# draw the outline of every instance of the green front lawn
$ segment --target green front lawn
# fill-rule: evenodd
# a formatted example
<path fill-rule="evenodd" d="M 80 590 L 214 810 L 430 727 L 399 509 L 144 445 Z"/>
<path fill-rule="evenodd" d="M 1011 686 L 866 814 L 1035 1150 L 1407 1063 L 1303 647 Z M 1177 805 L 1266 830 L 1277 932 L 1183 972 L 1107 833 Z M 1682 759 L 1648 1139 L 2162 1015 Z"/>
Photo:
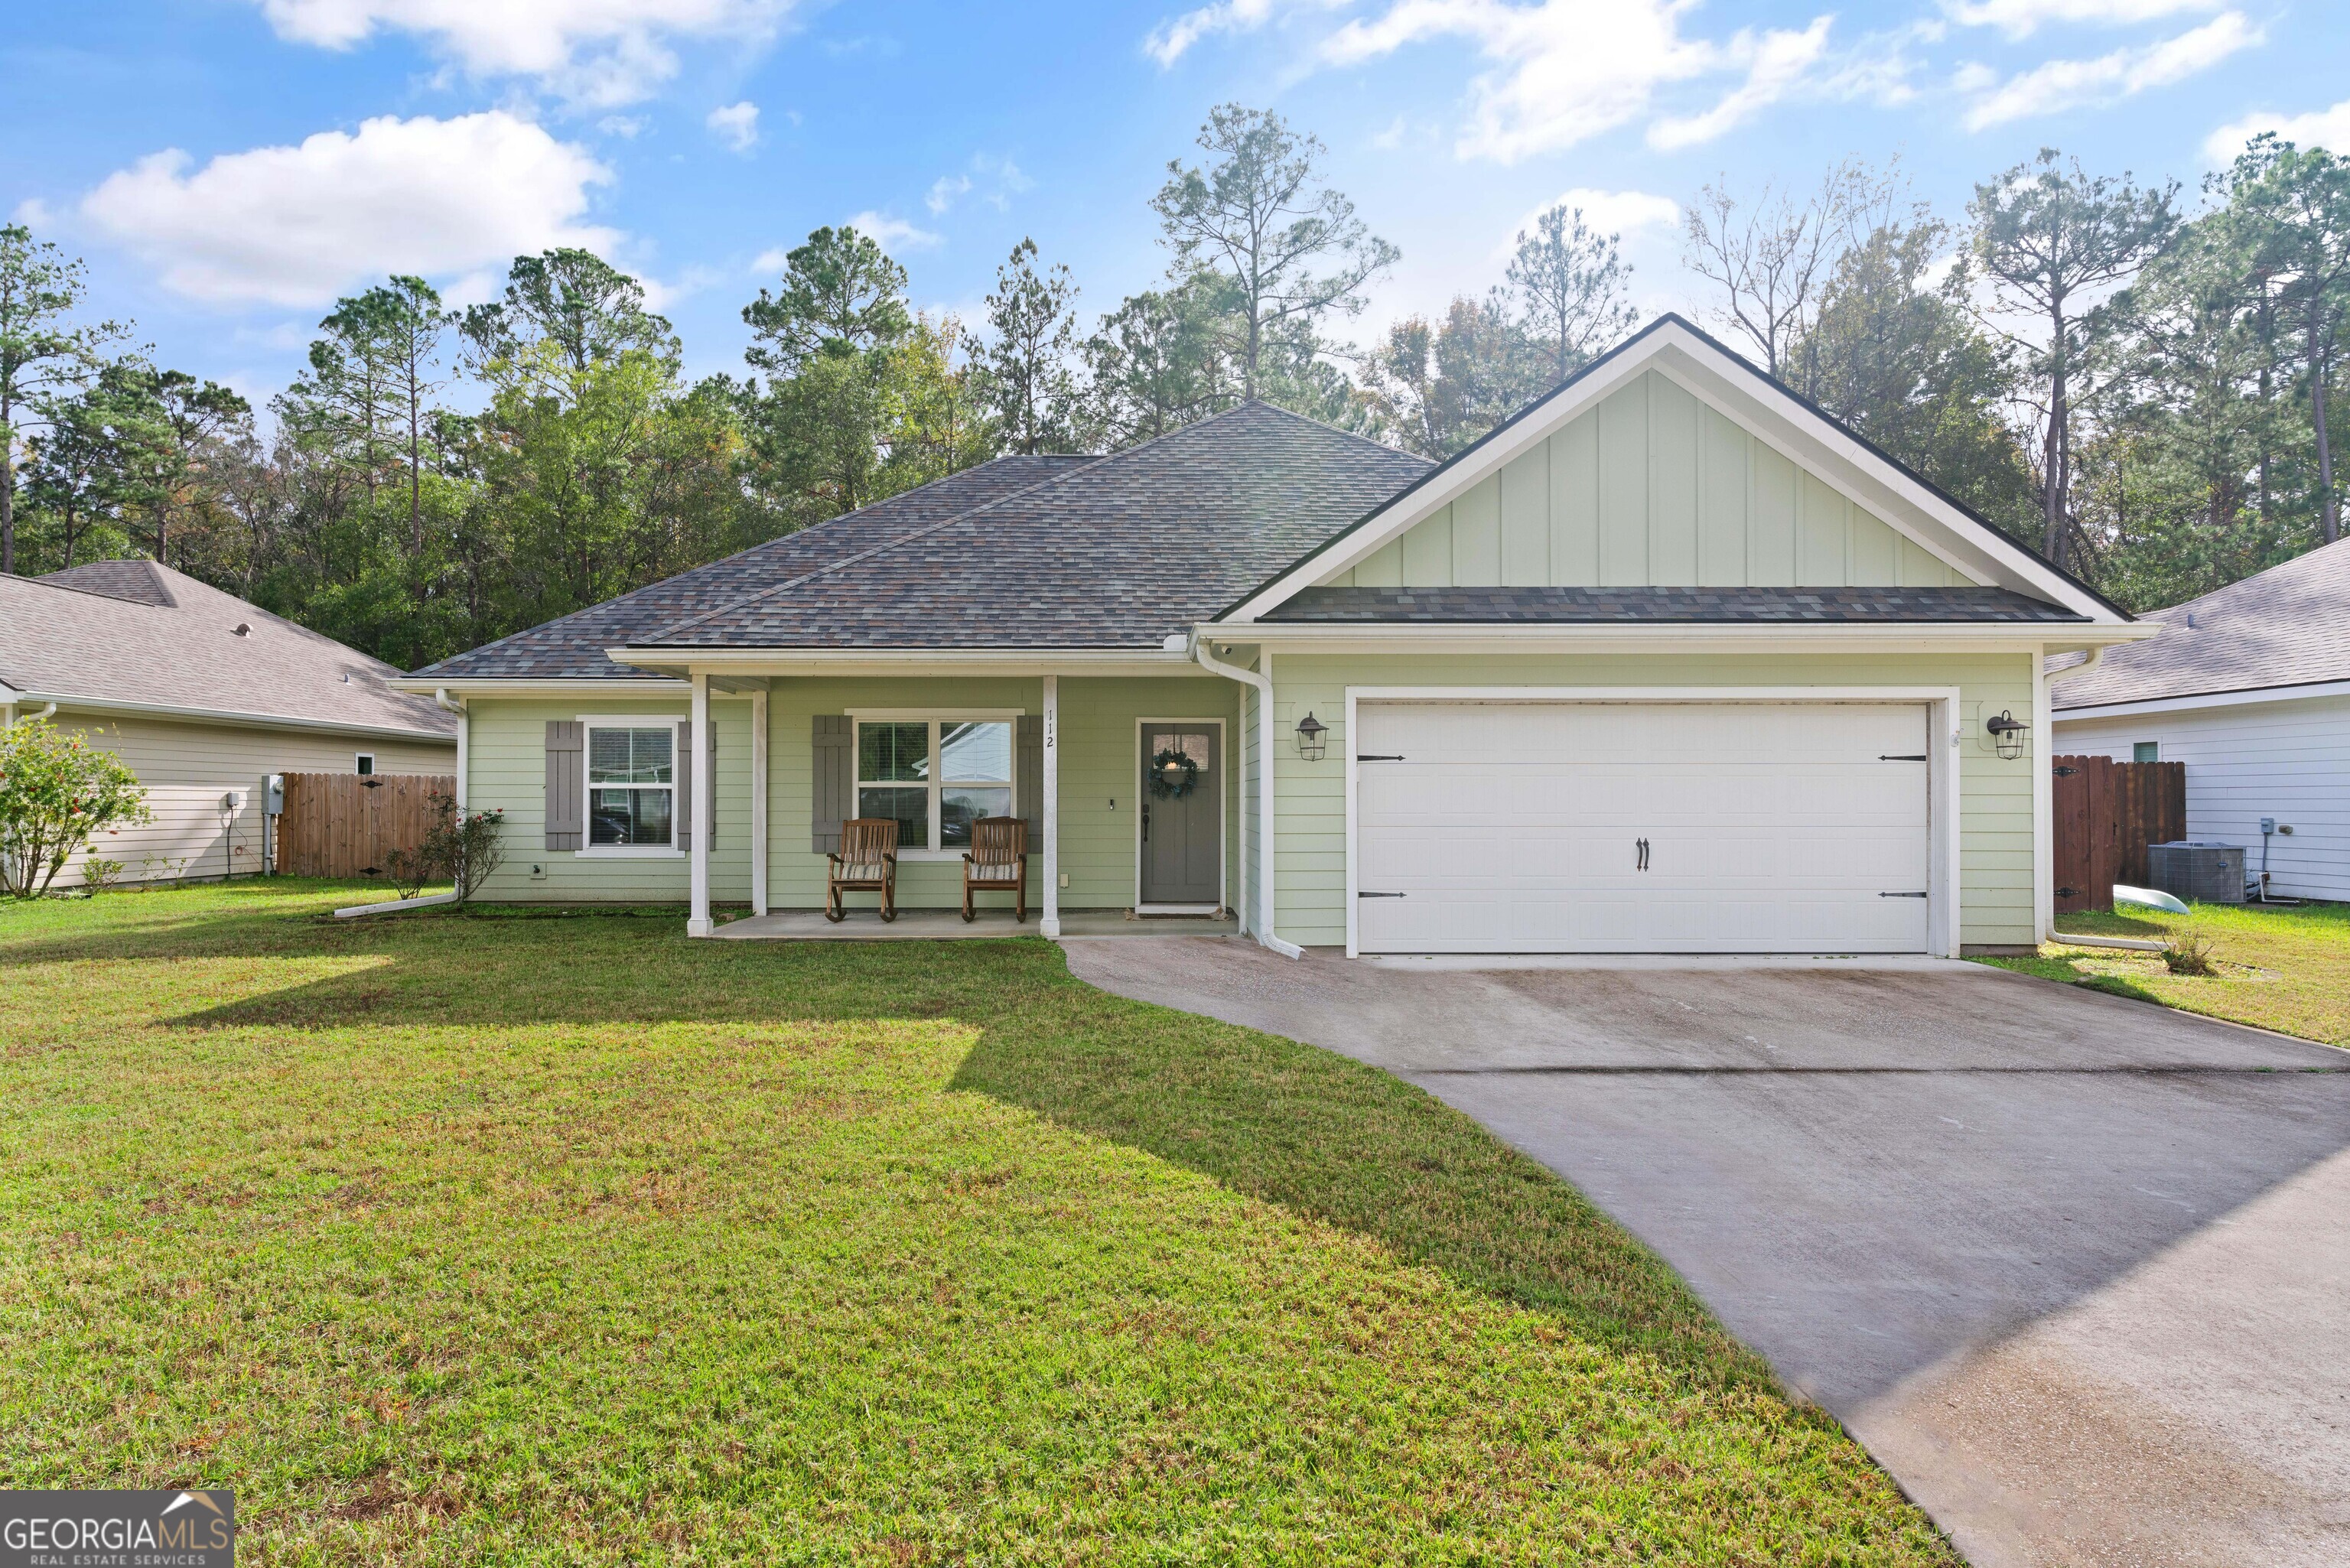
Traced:
<path fill-rule="evenodd" d="M 2336 1045 L 2350 1045 L 2350 904 L 2309 904 L 2298 908 L 2203 905 L 2188 916 L 2085 912 L 2059 916 L 2058 940 L 2043 947 L 2039 957 L 1983 961 Z M 2201 977 L 2171 974 L 2159 955 L 2066 945 L 2061 940 L 2064 932 L 2166 940 L 2191 928 L 2210 940 L 2220 972 Z"/>
<path fill-rule="evenodd" d="M 1788 1401 L 1669 1272 L 1560 1182 L 1415 1088 L 1322 1050 L 1107 996 L 1075 981 L 1044 941 L 777 945 L 685 942 L 673 915 L 436 914 L 349 926 L 318 920 L 348 889 L 249 883 L 0 909 L 0 1486 L 233 1485 L 257 1561 L 1568 1562 L 1952 1564 L 1956 1558 L 1830 1418 Z"/>

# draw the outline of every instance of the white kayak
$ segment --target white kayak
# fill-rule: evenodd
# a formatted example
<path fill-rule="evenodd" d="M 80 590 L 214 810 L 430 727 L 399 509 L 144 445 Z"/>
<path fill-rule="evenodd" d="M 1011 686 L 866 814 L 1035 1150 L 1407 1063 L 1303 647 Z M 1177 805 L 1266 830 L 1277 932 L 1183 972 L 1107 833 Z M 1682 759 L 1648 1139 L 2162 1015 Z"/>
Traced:
<path fill-rule="evenodd" d="M 2166 892 L 2116 884 L 2113 888 L 2113 900 L 2117 907 L 2126 905 L 2153 909 L 2168 913 L 2185 915 L 2191 912 L 2186 904 Z"/>

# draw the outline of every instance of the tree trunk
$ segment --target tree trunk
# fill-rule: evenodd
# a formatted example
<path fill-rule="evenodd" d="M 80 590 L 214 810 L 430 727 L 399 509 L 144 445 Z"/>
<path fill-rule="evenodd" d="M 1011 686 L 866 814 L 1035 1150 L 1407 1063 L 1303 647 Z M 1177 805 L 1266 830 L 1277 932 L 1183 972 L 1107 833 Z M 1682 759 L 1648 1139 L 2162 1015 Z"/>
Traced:
<path fill-rule="evenodd" d="M 2311 377 L 2312 416 L 2318 468 L 2321 542 L 2331 545 L 2341 537 L 2338 505 L 2334 484 L 2325 394 L 2327 358 L 2321 326 L 2324 306 L 2323 293 L 2313 291 L 2306 316 L 2307 348 Z"/>
<path fill-rule="evenodd" d="M 0 395 L 0 575 L 13 575 L 15 568 L 15 479 L 13 464 L 13 400 Z"/>
<path fill-rule="evenodd" d="M 2061 294 L 2052 303 L 2052 376 L 2049 420 L 2043 450 L 2043 555 L 2061 569 L 2064 566 L 2065 541 L 2064 524 L 2065 515 L 2067 394 L 2067 370 Z"/>

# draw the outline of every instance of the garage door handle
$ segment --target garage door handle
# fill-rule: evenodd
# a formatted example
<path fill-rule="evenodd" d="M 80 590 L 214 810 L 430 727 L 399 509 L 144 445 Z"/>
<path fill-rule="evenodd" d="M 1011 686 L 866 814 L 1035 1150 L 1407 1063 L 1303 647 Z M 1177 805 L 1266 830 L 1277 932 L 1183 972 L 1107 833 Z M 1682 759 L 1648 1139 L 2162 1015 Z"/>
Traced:
<path fill-rule="evenodd" d="M 1643 836 L 1636 841 L 1637 857 L 1636 869 L 1641 871 L 1648 870 L 1650 848 L 1649 841 Z"/>
<path fill-rule="evenodd" d="M 1355 760 L 1359 763 L 1372 761 L 1400 761 L 1407 760 L 1403 754 L 1358 754 Z"/>
<path fill-rule="evenodd" d="M 1882 898 L 1926 898 L 1930 895 L 1925 891 L 1897 891 L 1895 892 L 1880 892 L 1878 896 Z"/>
<path fill-rule="evenodd" d="M 1401 898 L 1408 896 L 1402 892 L 1358 890 L 1356 896 L 1359 898 Z"/>
<path fill-rule="evenodd" d="M 1925 762 L 1930 760 L 1929 754 L 1880 754 L 1877 760 L 1886 761 Z"/>

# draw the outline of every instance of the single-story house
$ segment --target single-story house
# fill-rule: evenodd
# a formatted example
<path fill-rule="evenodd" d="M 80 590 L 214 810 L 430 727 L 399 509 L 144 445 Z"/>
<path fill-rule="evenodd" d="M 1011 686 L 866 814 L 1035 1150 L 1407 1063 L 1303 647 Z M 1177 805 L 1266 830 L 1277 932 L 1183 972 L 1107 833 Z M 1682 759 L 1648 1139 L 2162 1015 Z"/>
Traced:
<path fill-rule="evenodd" d="M 2112 650 L 2090 665 L 2050 672 L 2057 753 L 2131 761 L 2176 761 L 2185 763 L 2188 837 L 2244 845 L 2248 872 L 2260 870 L 2263 820 L 2279 825 L 2266 844 L 2272 891 L 2280 896 L 2350 901 L 2350 539 L 2325 545 L 2203 597 L 2143 618 L 2158 629 L 2152 640 Z"/>
<path fill-rule="evenodd" d="M 264 871 L 267 846 L 265 784 L 270 775 L 300 772 L 450 774 L 454 769 L 456 719 L 431 700 L 391 689 L 397 669 L 149 559 L 101 560 L 37 577 L 0 576 L 0 724 L 42 715 L 122 757 L 144 784 L 154 821 L 102 836 L 88 854 L 122 864 L 124 880 L 206 879 Z M 56 880 L 60 888 L 82 882 L 86 857 L 78 857 Z"/>
<path fill-rule="evenodd" d="M 1108 457 L 1007 457 L 444 661 L 400 683 L 463 705 L 460 774 L 471 807 L 504 810 L 510 858 L 485 891 L 493 898 L 686 900 L 691 933 L 710 933 L 713 900 L 768 910 L 816 909 L 844 817 L 899 821 L 901 905 L 951 906 L 972 818 L 1012 812 L 1029 819 L 1045 932 L 1066 909 L 1236 912 L 1245 929 L 1277 950 L 1874 952 L 2019 949 L 2049 929 L 2046 657 L 2147 636 L 2129 618 L 1677 317 L 1664 317 L 1462 453 L 1438 465 L 1254 401 Z"/>

